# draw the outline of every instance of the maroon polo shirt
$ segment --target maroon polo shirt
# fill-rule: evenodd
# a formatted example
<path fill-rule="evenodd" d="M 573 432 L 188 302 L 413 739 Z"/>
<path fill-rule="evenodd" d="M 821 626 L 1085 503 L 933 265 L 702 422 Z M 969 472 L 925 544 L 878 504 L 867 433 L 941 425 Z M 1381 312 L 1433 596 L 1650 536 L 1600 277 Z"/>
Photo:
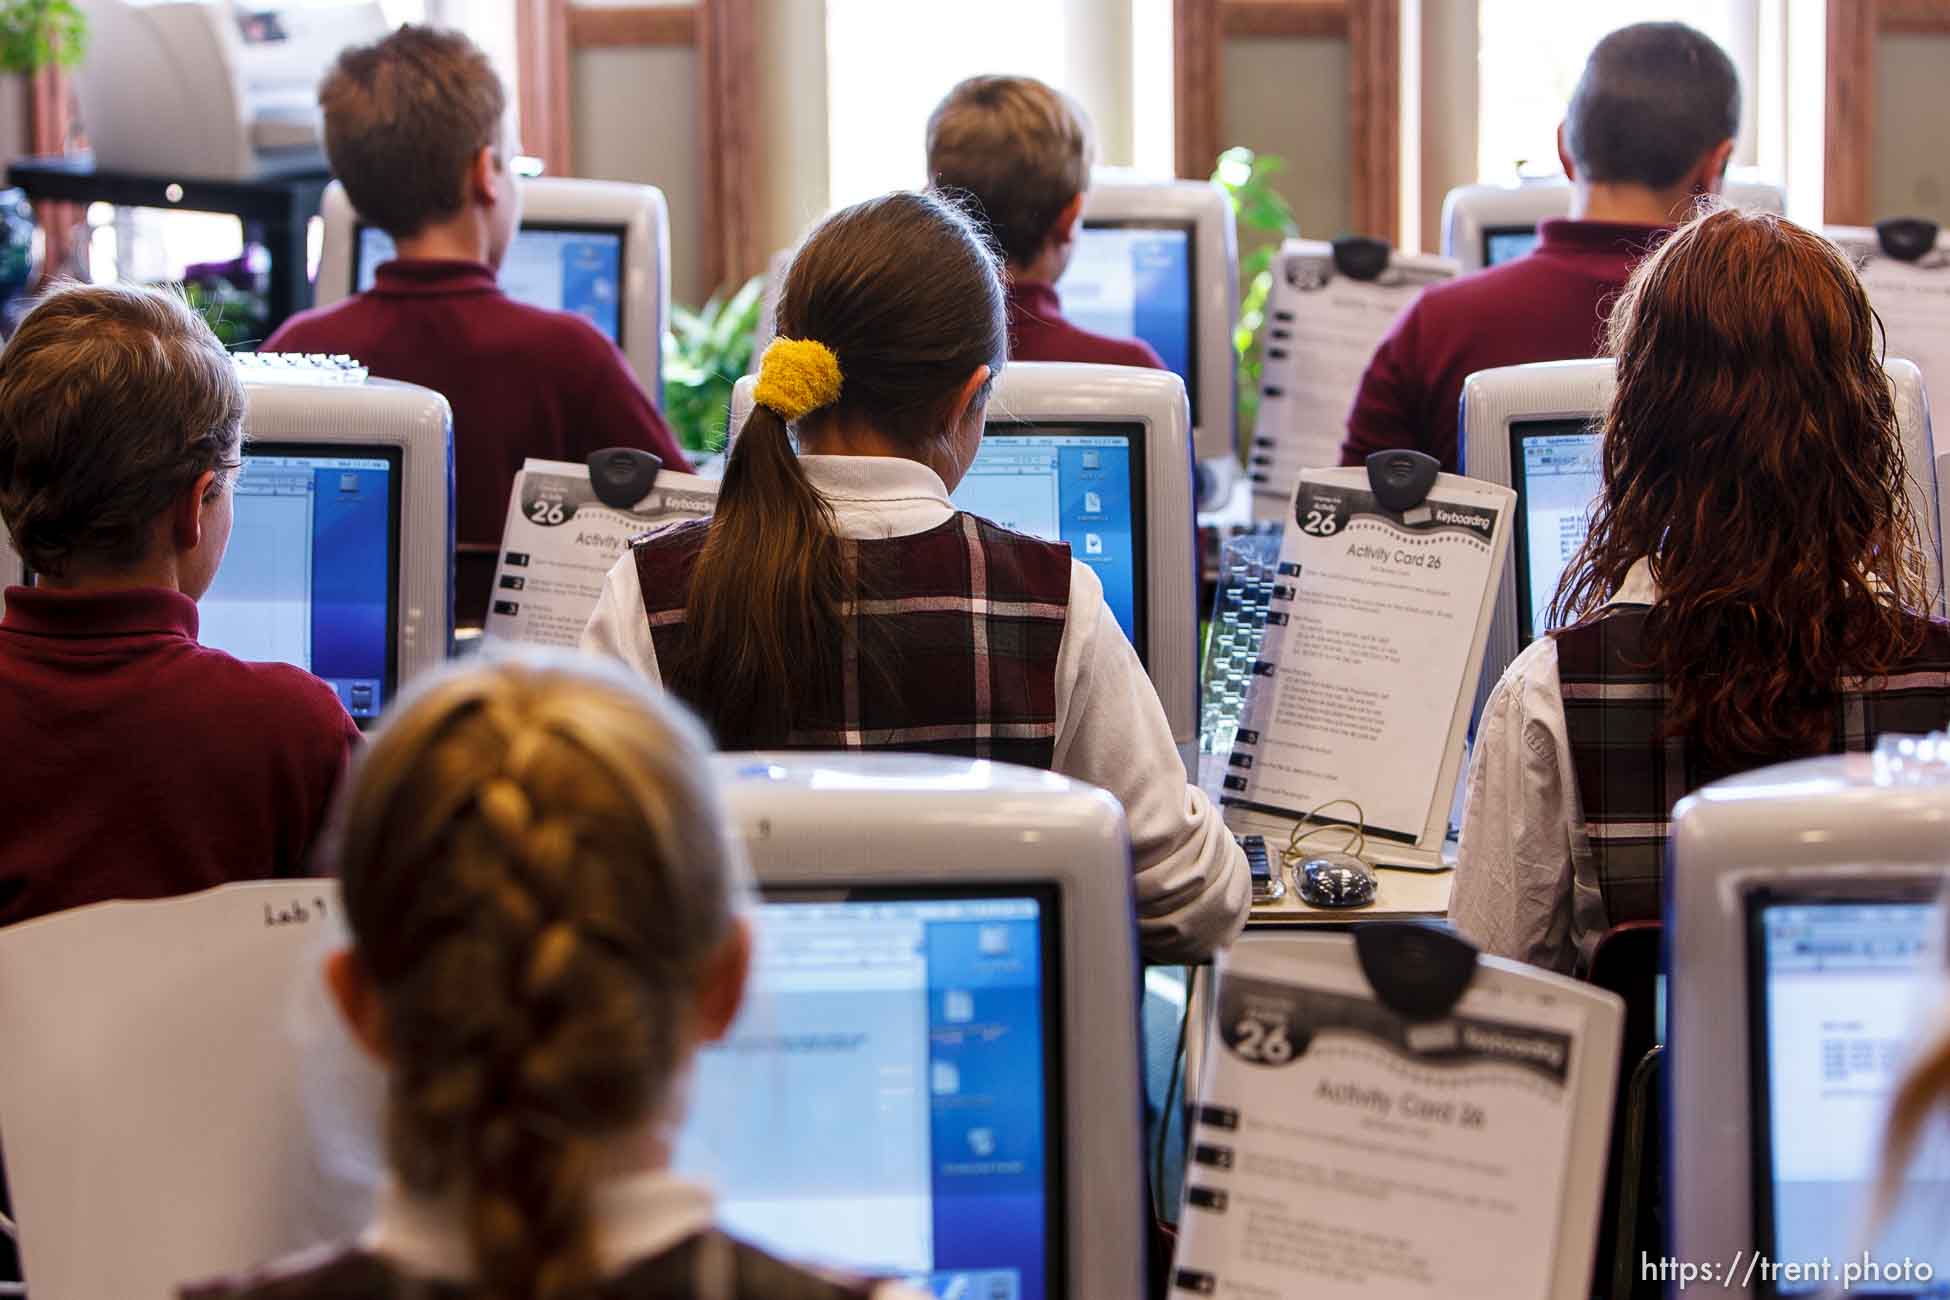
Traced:
<path fill-rule="evenodd" d="M 377 267 L 373 288 L 331 306 L 302 313 L 282 325 L 265 344 L 267 350 L 351 355 L 379 377 L 417 384 L 445 395 L 453 409 L 455 442 L 456 540 L 465 551 L 457 568 L 456 617 L 463 624 L 479 624 L 486 612 L 494 553 L 501 540 L 513 480 L 525 459 L 533 457 L 579 462 L 592 452 L 617 445 L 654 452 L 671 470 L 688 471 L 691 465 L 617 348 L 583 317 L 519 303 L 503 293 L 487 265 L 462 261 L 396 260 Z"/>
<path fill-rule="evenodd" d="M 1397 319 L 1369 362 L 1348 417 L 1342 464 L 1359 466 L 1372 451 L 1394 448 L 1422 450 L 1437 457 L 1446 471 L 1461 472 L 1457 410 L 1466 376 L 1480 370 L 1524 363 L 1594 357 L 1602 353 L 1609 306 L 1637 262 L 1670 227 L 1554 219 L 1541 222 L 1539 244 L 1523 257 L 1425 289 Z"/>
<path fill-rule="evenodd" d="M 100 900 L 166 897 L 240 880 L 305 874 L 309 851 L 359 733 L 329 686 L 293 666 L 244 662 L 198 643 L 196 603 L 177 591 L 157 588 L 87 593 L 8 587 L 0 627 L 0 752 L 8 755 L 0 787 L 0 926 Z"/>
<path fill-rule="evenodd" d="M 1053 285 L 1012 279 L 1007 296 L 1011 360 L 1092 363 L 1164 369 L 1164 363 L 1150 345 L 1141 340 L 1116 338 L 1080 329 L 1063 318 L 1059 296 Z"/>

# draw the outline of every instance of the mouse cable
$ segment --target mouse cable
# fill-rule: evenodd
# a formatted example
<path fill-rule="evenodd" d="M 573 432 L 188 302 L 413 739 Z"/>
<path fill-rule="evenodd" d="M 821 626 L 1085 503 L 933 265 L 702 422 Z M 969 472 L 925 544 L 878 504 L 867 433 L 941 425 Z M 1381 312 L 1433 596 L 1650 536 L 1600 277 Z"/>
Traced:
<path fill-rule="evenodd" d="M 1282 866 L 1290 870 L 1303 855 L 1302 843 L 1320 833 L 1330 831 L 1343 831 L 1349 836 L 1340 851 L 1358 858 L 1362 856 L 1366 844 L 1364 811 L 1359 803 L 1351 798 L 1342 797 L 1326 801 L 1316 806 L 1294 823 L 1287 847 L 1281 853 Z M 1323 821 L 1309 828 L 1308 824 L 1316 819 L 1324 810 L 1342 804 L 1353 809 L 1356 820 L 1351 824 L 1344 821 Z"/>

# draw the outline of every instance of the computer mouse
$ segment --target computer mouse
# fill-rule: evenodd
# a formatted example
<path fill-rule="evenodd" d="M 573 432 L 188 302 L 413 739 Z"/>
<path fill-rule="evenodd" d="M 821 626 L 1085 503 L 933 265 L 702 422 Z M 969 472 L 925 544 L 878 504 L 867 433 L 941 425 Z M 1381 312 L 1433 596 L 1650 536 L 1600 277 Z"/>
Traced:
<path fill-rule="evenodd" d="M 1295 870 L 1296 883 L 1301 899 L 1311 906 L 1334 909 L 1358 907 L 1373 903 L 1377 890 L 1377 878 L 1360 859 L 1348 854 L 1328 853 L 1304 860 Z"/>

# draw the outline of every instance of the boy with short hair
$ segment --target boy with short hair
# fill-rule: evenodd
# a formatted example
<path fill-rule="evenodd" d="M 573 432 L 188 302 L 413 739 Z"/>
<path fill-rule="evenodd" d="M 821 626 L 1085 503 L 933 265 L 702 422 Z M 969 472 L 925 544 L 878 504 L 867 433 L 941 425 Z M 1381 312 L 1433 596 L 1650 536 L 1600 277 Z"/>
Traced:
<path fill-rule="evenodd" d="M 1064 319 L 1056 285 L 1071 260 L 1094 159 L 1094 141 L 1089 118 L 1074 100 L 1034 78 L 978 75 L 956 85 L 930 115 L 926 134 L 930 184 L 937 189 L 962 191 L 978 205 L 1006 261 L 1009 302 L 1010 356 L 1014 360 L 1088 362 L 1165 369 L 1157 353 L 1143 340 L 1113 338 L 1083 330 Z"/>
<path fill-rule="evenodd" d="M 294 666 L 243 662 L 197 643 L 197 602 L 214 580 L 230 537 L 233 477 L 240 466 L 244 394 L 234 363 L 200 317 L 170 292 L 130 286 L 73 286 L 54 291 L 30 312 L 0 356 L 0 517 L 38 585 L 8 588 L 0 628 L 0 752 L 9 755 L 7 778 L 0 781 L 0 926 L 104 899 L 161 897 L 246 879 L 299 875 L 358 734 L 332 688 Z"/>
<path fill-rule="evenodd" d="M 578 462 L 603 447 L 630 446 L 653 452 L 672 470 L 687 471 L 690 464 L 615 344 L 577 315 L 520 304 L 500 291 L 496 273 L 519 227 L 520 193 L 508 164 L 503 86 L 483 53 L 459 33 L 407 25 L 374 44 L 345 50 L 320 86 L 328 158 L 358 213 L 393 238 L 398 258 L 377 268 L 374 287 L 330 307 L 299 314 L 272 335 L 266 350 L 349 354 L 377 376 L 419 384 L 446 396 L 454 415 L 457 565 L 456 620 L 467 626 L 483 622 L 513 479 L 528 456 Z"/>
<path fill-rule="evenodd" d="M 1458 406 L 1464 380 L 1475 370 L 1601 355 L 1609 307 L 1639 260 L 1692 212 L 1700 197 L 1719 193 L 1739 125 L 1740 87 L 1734 63 L 1709 37 L 1679 22 L 1650 22 L 1621 28 L 1602 39 L 1590 55 L 1558 133 L 1560 158 L 1574 189 L 1569 217 L 1541 222 L 1537 247 L 1522 257 L 1424 290 L 1396 321 L 1370 360 L 1348 417 L 1341 463 L 1360 466 L 1372 451 L 1407 447 L 1434 455 L 1451 472 L 1463 471 L 1458 443 Z"/>

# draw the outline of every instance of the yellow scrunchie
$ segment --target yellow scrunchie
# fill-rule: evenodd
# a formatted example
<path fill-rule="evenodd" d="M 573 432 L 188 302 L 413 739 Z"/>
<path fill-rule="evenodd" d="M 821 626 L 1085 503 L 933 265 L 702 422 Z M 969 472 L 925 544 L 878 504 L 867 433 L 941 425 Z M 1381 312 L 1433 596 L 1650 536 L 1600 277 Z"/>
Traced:
<path fill-rule="evenodd" d="M 754 397 L 756 403 L 773 411 L 789 423 L 837 401 L 842 389 L 842 374 L 834 351 L 817 341 L 777 337 L 769 344 L 762 356 Z"/>

